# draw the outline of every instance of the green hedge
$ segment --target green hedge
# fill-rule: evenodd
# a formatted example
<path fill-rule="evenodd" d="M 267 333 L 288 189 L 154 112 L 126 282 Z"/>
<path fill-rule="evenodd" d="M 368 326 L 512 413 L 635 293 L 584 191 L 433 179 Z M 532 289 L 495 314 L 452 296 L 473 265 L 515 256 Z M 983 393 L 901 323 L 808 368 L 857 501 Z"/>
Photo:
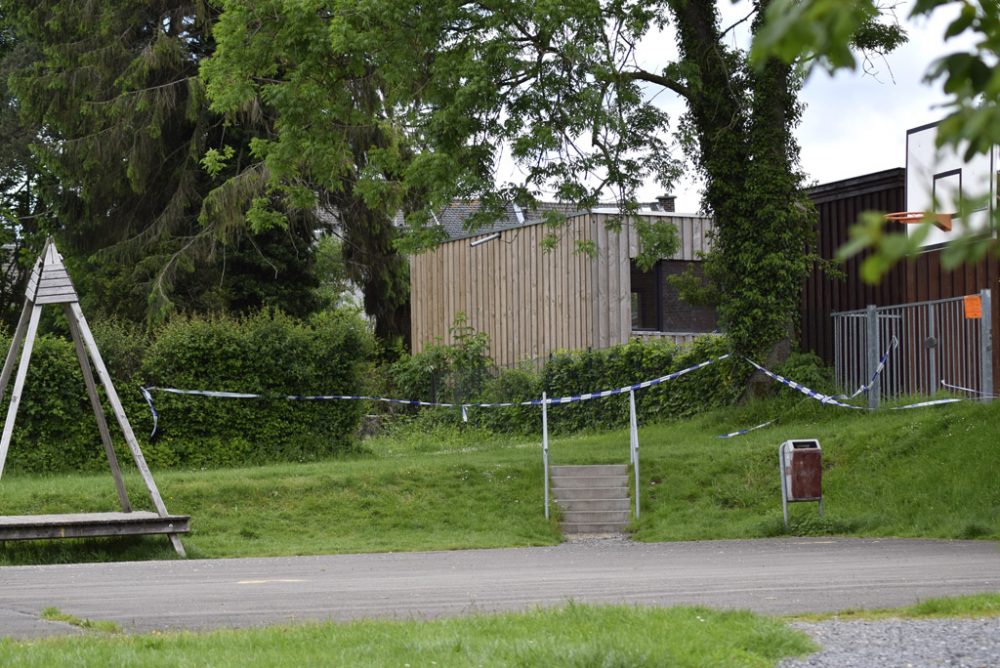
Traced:
<path fill-rule="evenodd" d="M 430 346 L 423 352 L 400 361 L 387 370 L 387 391 L 395 392 L 394 396 L 432 401 L 479 402 L 521 402 L 540 398 L 543 391 L 551 398 L 617 388 L 660 377 L 727 353 L 728 341 L 723 337 L 707 336 L 696 339 L 692 344 L 681 346 L 666 340 L 634 341 L 607 349 L 558 353 L 551 356 L 539 371 L 530 367 L 494 371 L 483 379 L 482 369 L 490 363 L 478 339 L 467 338 L 454 344 Z M 726 360 L 674 380 L 636 392 L 637 410 L 640 422 L 652 422 L 682 417 L 732 403 L 743 391 L 747 368 Z M 551 433 L 558 434 L 623 427 L 628 424 L 628 398 L 628 394 L 549 407 L 549 425 Z M 534 434 L 540 429 L 540 409 L 536 406 L 505 408 L 469 408 L 469 417 L 472 424 L 500 433 Z M 423 424 L 454 423 L 459 414 L 457 409 L 422 410 L 418 419 Z M 476 384 L 460 382 L 471 375 L 480 380 L 478 392 L 471 396 L 454 391 L 457 386 L 470 387 Z M 476 362 L 470 353 L 480 348 L 484 357 Z"/>
<path fill-rule="evenodd" d="M 607 349 L 559 353 L 548 359 L 536 379 L 525 369 L 501 372 L 485 396 L 490 401 L 519 401 L 539 397 L 544 390 L 550 398 L 618 388 L 659 377 L 725 354 L 728 343 L 723 337 L 701 337 L 689 345 L 679 346 L 666 340 L 634 341 Z M 635 392 L 639 421 L 646 423 L 687 416 L 732 403 L 742 392 L 742 370 L 724 361 L 667 382 Z M 624 427 L 628 424 L 628 394 L 549 407 L 548 416 L 550 431 L 555 434 Z M 540 424 L 539 408 L 520 407 L 509 409 L 482 409 L 475 411 L 476 422 L 491 429 L 529 433 L 537 432 Z"/>
<path fill-rule="evenodd" d="M 147 459 L 152 467 L 204 467 L 318 459 L 350 448 L 364 408 L 359 401 L 293 402 L 282 400 L 229 400 L 154 393 L 160 421 L 157 437 L 150 441 L 148 434 L 152 424 L 149 410 L 138 389 L 141 384 L 271 394 L 356 394 L 367 376 L 374 345 L 366 327 L 355 314 L 330 312 L 305 323 L 279 313 L 264 312 L 240 321 L 224 317 L 175 319 L 150 338 L 117 323 L 95 324 L 95 338 Z M 106 466 L 100 440 L 71 342 L 47 334 L 37 338 L 8 461 L 9 469 L 32 473 L 101 468 Z M 131 461 L 116 427 L 112 427 L 121 461 Z M 105 405 L 109 423 L 114 421 Z"/>

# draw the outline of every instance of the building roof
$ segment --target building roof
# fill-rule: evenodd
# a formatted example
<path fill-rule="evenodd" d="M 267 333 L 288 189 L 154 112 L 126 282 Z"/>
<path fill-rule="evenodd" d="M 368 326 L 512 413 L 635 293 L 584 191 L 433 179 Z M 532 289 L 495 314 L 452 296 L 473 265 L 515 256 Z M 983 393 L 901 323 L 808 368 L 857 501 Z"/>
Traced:
<path fill-rule="evenodd" d="M 458 240 L 544 223 L 546 211 L 556 211 L 569 218 L 589 213 L 618 214 L 620 210 L 617 203 L 601 203 L 595 208 L 588 211 L 572 204 L 552 202 L 538 202 L 534 209 L 526 210 L 514 205 L 507 205 L 503 216 L 491 224 L 472 230 L 467 228 L 466 221 L 479 210 L 480 206 L 477 201 L 456 201 L 433 215 L 431 221 L 440 224 L 446 233 L 448 240 Z M 639 213 L 648 216 L 683 216 L 674 212 L 672 198 L 668 202 L 660 201 L 639 204 Z M 696 213 L 687 216 L 699 217 Z"/>
<path fill-rule="evenodd" d="M 814 202 L 819 203 L 836 199 L 842 199 L 905 185 L 905 168 L 892 168 L 886 170 L 827 183 L 816 185 L 806 189 L 806 192 Z"/>
<path fill-rule="evenodd" d="M 468 228 L 467 221 L 480 210 L 480 203 L 475 201 L 455 201 L 442 210 L 432 214 L 431 223 L 437 223 L 443 228 L 449 240 L 468 238 L 541 223 L 545 222 L 545 214 L 549 211 L 557 211 L 568 218 L 586 213 L 583 209 L 572 205 L 547 202 L 540 202 L 535 209 L 524 209 L 512 204 L 506 205 L 503 215 L 492 223 L 473 229 Z"/>

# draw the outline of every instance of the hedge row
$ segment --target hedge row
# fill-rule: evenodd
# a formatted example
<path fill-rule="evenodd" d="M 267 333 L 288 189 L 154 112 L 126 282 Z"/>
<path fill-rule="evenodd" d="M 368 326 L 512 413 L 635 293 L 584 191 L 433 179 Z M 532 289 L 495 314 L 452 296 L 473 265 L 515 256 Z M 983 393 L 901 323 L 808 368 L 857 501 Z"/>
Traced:
<path fill-rule="evenodd" d="M 371 335 L 356 315 L 330 312 L 305 323 L 279 313 L 265 312 L 239 321 L 223 317 L 176 319 L 150 337 L 115 324 L 94 324 L 95 339 L 151 467 L 205 467 L 283 461 L 302 461 L 325 457 L 351 447 L 364 407 L 358 402 L 291 402 L 283 400 L 225 400 L 154 393 L 161 418 L 156 438 L 148 438 L 152 416 L 138 389 L 142 385 L 249 392 L 269 395 L 355 393 L 367 377 L 373 350 Z M 36 342 L 7 463 L 10 469 L 33 473 L 106 467 L 100 439 L 71 341 L 52 335 L 41 335 Z M 131 460 L 120 436 L 115 444 L 123 463 Z M 104 410 L 114 424 L 107 404 Z"/>
<path fill-rule="evenodd" d="M 543 391 L 550 397 L 568 396 L 626 386 L 657 377 L 724 355 L 729 343 L 724 337 L 706 336 L 681 347 L 667 340 L 634 341 L 608 349 L 559 353 L 550 357 L 539 371 L 532 368 L 500 370 L 491 375 L 474 374 L 481 380 L 476 392 L 470 392 L 468 380 L 482 365 L 470 362 L 469 345 L 478 345 L 478 341 L 461 342 L 454 346 L 438 346 L 397 364 L 394 375 L 399 393 L 427 400 L 469 402 L 516 402 L 539 398 Z M 673 380 L 636 392 L 637 411 L 644 423 L 687 416 L 731 403 L 742 393 L 746 376 L 746 365 L 735 365 L 726 360 Z M 622 427 L 628 423 L 628 394 L 553 407 L 549 411 L 549 430 L 555 434 Z M 469 409 L 470 422 L 501 433 L 537 433 L 540 419 L 538 407 Z M 426 419 L 454 420 L 454 411 L 439 410 Z M 430 387 L 439 388 L 435 397 L 427 391 Z"/>

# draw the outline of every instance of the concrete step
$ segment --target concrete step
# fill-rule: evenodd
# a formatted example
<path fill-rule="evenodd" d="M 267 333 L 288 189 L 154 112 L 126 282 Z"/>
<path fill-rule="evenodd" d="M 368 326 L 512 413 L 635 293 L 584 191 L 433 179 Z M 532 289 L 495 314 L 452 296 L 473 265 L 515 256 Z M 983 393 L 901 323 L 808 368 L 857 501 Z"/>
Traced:
<path fill-rule="evenodd" d="M 552 476 L 561 475 L 571 476 L 610 475 L 627 475 L 628 466 L 623 464 L 621 465 L 563 465 L 550 467 L 550 472 Z"/>
<path fill-rule="evenodd" d="M 623 526 L 628 523 L 629 513 L 628 509 L 621 511 L 565 511 L 563 514 L 563 521 L 569 524 L 586 523 L 584 524 L 605 523 L 617 523 Z"/>
<path fill-rule="evenodd" d="M 621 533 L 626 525 L 614 522 L 606 523 L 571 523 L 565 522 L 561 524 L 562 533 L 569 534 L 573 533 L 580 534 L 580 533 L 589 534 Z"/>
<path fill-rule="evenodd" d="M 630 499 L 623 497 L 622 498 L 604 499 L 555 499 L 564 512 L 571 511 L 619 511 L 623 510 L 628 511 L 630 508 Z"/>
<path fill-rule="evenodd" d="M 627 476 L 615 476 L 554 476 L 550 477 L 553 488 L 572 488 L 595 487 L 622 487 L 627 486 L 628 482 Z"/>
<path fill-rule="evenodd" d="M 625 485 L 610 487 L 567 487 L 553 488 L 553 497 L 559 500 L 594 499 L 613 499 L 628 498 L 628 491 Z"/>

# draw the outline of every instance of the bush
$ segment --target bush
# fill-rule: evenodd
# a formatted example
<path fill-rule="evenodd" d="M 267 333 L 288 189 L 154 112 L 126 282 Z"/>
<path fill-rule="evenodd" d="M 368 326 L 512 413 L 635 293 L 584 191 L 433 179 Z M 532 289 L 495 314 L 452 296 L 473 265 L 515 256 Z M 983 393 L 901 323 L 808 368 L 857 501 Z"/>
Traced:
<path fill-rule="evenodd" d="M 267 395 L 261 399 L 231 399 L 155 394 L 157 408 L 160 413 L 159 440 L 146 458 L 168 465 L 208 466 L 315 460 L 350 448 L 364 408 L 360 401 L 288 401 L 286 395 L 360 394 L 374 343 L 362 322 L 356 316 L 339 312 L 326 313 L 306 324 L 278 312 L 263 312 L 239 322 L 228 317 L 176 319 L 159 331 L 144 361 L 142 373 L 147 385 L 228 391 Z"/>
<path fill-rule="evenodd" d="M 465 314 L 459 313 L 450 329 L 454 344 L 432 344 L 417 354 L 405 357 L 392 365 L 389 374 L 393 382 L 387 386 L 387 390 L 399 392 L 397 396 L 431 402 L 452 403 L 466 403 L 481 395 L 495 372 L 495 366 L 488 355 L 489 339 L 485 333 L 478 333 L 466 323 Z"/>
<path fill-rule="evenodd" d="M 326 312 L 306 324 L 282 314 L 267 312 L 240 321 L 227 318 L 176 319 L 157 332 L 153 340 L 138 330 L 115 322 L 96 323 L 93 328 L 100 352 L 149 464 L 154 467 L 184 466 L 193 467 L 241 465 L 272 461 L 311 460 L 345 450 L 351 445 L 364 406 L 358 401 L 295 402 L 277 398 L 292 394 L 360 394 L 374 344 L 364 324 L 354 314 Z M 108 466 L 72 342 L 59 337 L 41 334 L 36 340 L 8 459 L 9 468 L 23 472 L 42 473 L 66 470 L 98 470 Z M 217 389 L 266 394 L 273 398 L 258 400 L 235 400 L 155 394 L 161 418 L 158 436 L 150 443 L 142 436 L 151 423 L 149 410 L 138 389 L 142 385 L 170 386 L 185 389 Z M 106 400 L 104 409 L 121 463 L 132 461 Z M 9 348 L 10 336 L 2 337 L 0 344 Z"/>
<path fill-rule="evenodd" d="M 728 341 L 722 337 L 707 336 L 696 339 L 691 345 L 679 346 L 667 340 L 640 341 L 636 340 L 604 350 L 566 353 L 555 356 L 547 362 L 542 371 L 542 385 L 550 398 L 623 387 L 660 377 L 727 353 Z M 644 389 L 636 391 L 637 414 L 642 422 L 654 422 L 688 416 L 731 403 L 737 399 L 742 389 L 742 378 L 738 367 L 729 361 L 715 363 L 685 376 Z M 584 430 L 618 428 L 628 424 L 628 394 L 621 394 L 605 398 L 551 407 L 549 414 L 549 426 L 552 433 L 567 433 Z"/>
<path fill-rule="evenodd" d="M 401 398 L 462 403 L 514 403 L 540 399 L 543 391 L 550 397 L 569 396 L 627 386 L 658 377 L 725 354 L 728 343 L 723 337 L 703 337 L 684 347 L 665 340 L 635 341 L 603 350 L 565 352 L 550 356 L 540 372 L 528 367 L 500 371 L 488 376 L 481 371 L 494 366 L 486 354 L 488 343 L 484 335 L 456 337 L 456 344 L 431 346 L 421 353 L 395 363 L 386 375 L 395 380 L 385 390 Z M 734 402 L 740 395 L 745 377 L 745 367 L 728 362 L 717 363 L 686 376 L 635 392 L 640 420 L 651 422 L 687 416 Z M 549 407 L 549 431 L 562 434 L 588 430 L 618 428 L 628 424 L 628 394 Z M 538 433 L 541 411 L 536 405 L 499 408 L 469 408 L 470 423 L 500 433 Z M 421 410 L 420 423 L 425 425 L 456 421 L 457 411 L 446 409 Z M 457 392 L 455 388 L 480 388 L 476 393 Z M 476 383 L 463 383 L 455 378 L 476 378 Z"/>

